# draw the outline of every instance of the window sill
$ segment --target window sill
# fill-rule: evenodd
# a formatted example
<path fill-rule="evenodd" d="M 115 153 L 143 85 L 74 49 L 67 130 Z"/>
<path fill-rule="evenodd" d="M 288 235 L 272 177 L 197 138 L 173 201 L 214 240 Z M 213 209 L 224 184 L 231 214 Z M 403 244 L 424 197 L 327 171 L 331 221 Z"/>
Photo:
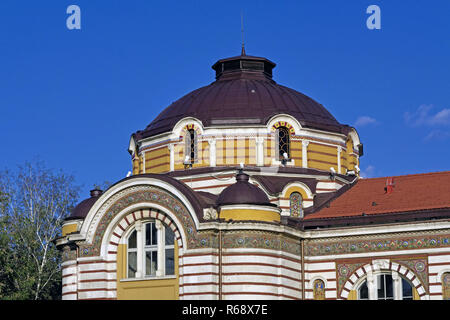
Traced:
<path fill-rule="evenodd" d="M 155 276 L 151 277 L 135 278 L 128 278 L 120 279 L 120 282 L 124 282 L 143 281 L 160 280 L 171 279 L 175 279 L 178 277 L 175 275 L 169 275 L 165 276 L 158 276 L 160 277 Z"/>

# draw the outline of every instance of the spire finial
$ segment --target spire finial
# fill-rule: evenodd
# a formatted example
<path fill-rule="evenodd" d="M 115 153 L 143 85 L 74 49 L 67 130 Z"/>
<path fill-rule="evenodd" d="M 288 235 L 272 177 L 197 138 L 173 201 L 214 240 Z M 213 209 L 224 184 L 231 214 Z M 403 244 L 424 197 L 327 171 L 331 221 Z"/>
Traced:
<path fill-rule="evenodd" d="M 244 35 L 244 25 L 243 10 L 241 10 L 241 27 L 242 43 L 241 56 L 245 56 L 246 55 L 245 52 Z"/>

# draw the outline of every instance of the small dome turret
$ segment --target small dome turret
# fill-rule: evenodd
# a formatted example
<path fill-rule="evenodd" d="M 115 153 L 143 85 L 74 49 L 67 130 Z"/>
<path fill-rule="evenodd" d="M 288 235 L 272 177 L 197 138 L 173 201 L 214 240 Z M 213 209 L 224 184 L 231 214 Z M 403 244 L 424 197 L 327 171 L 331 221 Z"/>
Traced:
<path fill-rule="evenodd" d="M 69 216 L 66 220 L 77 219 L 84 219 L 88 213 L 91 208 L 100 196 L 102 195 L 103 191 L 97 187 L 92 190 L 90 190 L 90 195 L 91 197 L 86 199 L 82 201 L 74 208 Z"/>
<path fill-rule="evenodd" d="M 239 170 L 238 174 L 236 176 L 236 183 L 224 189 L 220 194 L 217 200 L 217 206 L 227 205 L 242 204 L 265 205 L 271 205 L 271 204 L 265 192 L 255 185 L 251 184 L 249 181 L 249 175 L 243 172 L 243 170 Z"/>
<path fill-rule="evenodd" d="M 236 183 L 226 188 L 222 191 L 217 199 L 216 204 L 219 208 L 220 213 L 219 216 L 226 220 L 250 220 L 255 221 L 280 222 L 280 210 L 275 204 L 271 204 L 269 198 L 263 190 L 249 182 L 249 176 L 241 169 L 236 176 Z"/>

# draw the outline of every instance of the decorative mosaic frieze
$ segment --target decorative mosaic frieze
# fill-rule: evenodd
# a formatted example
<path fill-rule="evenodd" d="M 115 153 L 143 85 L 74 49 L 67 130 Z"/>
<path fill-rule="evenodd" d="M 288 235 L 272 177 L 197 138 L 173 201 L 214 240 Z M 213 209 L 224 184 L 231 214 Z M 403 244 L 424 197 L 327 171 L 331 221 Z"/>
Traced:
<path fill-rule="evenodd" d="M 226 232 L 223 237 L 223 248 L 248 248 L 267 249 L 278 250 L 297 255 L 300 255 L 301 251 L 299 240 L 283 236 L 279 234 L 267 232 L 238 231 L 240 232 Z"/>
<path fill-rule="evenodd" d="M 401 250 L 416 249 L 423 249 L 445 247 L 450 247 L 450 237 L 448 233 L 447 234 L 423 236 L 419 235 L 415 236 L 392 238 L 388 238 L 348 240 L 317 241 L 317 240 L 307 242 L 305 253 L 309 256 L 315 256 L 335 254 L 363 253 Z"/>

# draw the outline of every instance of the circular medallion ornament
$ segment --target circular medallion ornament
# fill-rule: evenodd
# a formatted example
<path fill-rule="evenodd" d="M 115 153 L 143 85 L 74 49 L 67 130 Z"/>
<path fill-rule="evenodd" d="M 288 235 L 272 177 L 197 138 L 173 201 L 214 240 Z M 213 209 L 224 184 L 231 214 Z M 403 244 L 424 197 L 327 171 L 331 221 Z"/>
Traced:
<path fill-rule="evenodd" d="M 416 263 L 415 266 L 415 270 L 418 272 L 423 272 L 425 270 L 426 266 L 424 262 L 420 261 Z"/>
<path fill-rule="evenodd" d="M 349 271 L 348 267 L 344 265 L 339 268 L 339 272 L 340 276 L 346 277 L 348 275 Z"/>

